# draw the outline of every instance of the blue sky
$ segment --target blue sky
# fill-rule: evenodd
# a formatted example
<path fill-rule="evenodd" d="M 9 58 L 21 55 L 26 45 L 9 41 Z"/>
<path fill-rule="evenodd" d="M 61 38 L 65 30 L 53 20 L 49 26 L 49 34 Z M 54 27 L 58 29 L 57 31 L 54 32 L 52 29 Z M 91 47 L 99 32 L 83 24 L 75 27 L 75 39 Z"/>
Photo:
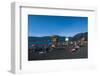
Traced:
<path fill-rule="evenodd" d="M 28 36 L 45 36 L 54 35 L 67 36 L 65 37 L 73 36 L 78 33 L 80 33 L 87 32 L 88 30 L 88 17 L 82 17 L 68 16 L 52 16 L 48 15 L 50 16 L 44 15 L 28 15 Z"/>

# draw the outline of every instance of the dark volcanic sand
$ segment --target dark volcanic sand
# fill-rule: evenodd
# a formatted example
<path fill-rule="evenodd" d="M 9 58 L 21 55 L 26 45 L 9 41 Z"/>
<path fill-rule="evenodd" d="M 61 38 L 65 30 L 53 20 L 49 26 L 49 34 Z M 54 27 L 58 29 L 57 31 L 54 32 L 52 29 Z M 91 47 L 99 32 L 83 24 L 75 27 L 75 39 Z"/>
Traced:
<path fill-rule="evenodd" d="M 88 51 L 87 47 L 80 47 L 80 49 L 75 52 L 73 52 L 73 53 L 68 50 L 67 48 L 65 49 L 60 49 L 52 50 L 52 52 L 40 54 L 38 53 L 33 53 L 32 51 L 28 51 L 28 59 L 29 61 L 36 60 L 49 60 L 62 59 L 77 59 L 84 58 L 88 58 Z"/>

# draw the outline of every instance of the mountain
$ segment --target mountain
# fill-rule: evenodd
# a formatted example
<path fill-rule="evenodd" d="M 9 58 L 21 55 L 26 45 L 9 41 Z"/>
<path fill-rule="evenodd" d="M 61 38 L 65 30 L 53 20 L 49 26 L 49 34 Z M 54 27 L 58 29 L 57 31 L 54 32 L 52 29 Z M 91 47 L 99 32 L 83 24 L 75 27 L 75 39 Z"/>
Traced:
<path fill-rule="evenodd" d="M 28 39 L 30 42 L 36 40 L 51 40 L 51 36 L 44 36 L 42 37 L 28 37 Z M 60 36 L 56 35 L 60 40 L 65 40 L 65 37 L 64 36 Z"/>
<path fill-rule="evenodd" d="M 88 32 L 84 32 L 86 33 L 79 33 L 75 35 L 74 36 L 69 38 L 70 41 L 75 41 L 79 40 L 84 37 L 87 41 L 88 37 Z"/>
<path fill-rule="evenodd" d="M 79 33 L 75 35 L 72 37 L 68 37 L 69 39 L 69 41 L 75 41 L 79 40 L 84 37 L 86 40 L 88 37 L 88 32 L 83 32 L 85 33 Z M 51 36 L 45 36 L 41 37 L 28 37 L 28 39 L 31 43 L 31 41 L 40 40 L 51 40 Z M 66 37 L 64 36 L 55 35 L 58 37 L 59 37 L 60 40 L 64 41 Z"/>

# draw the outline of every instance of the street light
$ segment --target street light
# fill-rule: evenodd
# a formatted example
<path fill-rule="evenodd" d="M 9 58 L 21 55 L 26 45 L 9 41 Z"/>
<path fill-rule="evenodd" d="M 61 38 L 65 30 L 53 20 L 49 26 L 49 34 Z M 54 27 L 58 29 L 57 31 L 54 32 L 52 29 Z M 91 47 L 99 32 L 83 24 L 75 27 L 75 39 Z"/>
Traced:
<path fill-rule="evenodd" d="M 69 40 L 67 36 L 65 39 L 66 42 Z"/>
<path fill-rule="evenodd" d="M 65 45 L 69 46 L 68 45 L 69 38 L 67 36 L 65 39 Z"/>

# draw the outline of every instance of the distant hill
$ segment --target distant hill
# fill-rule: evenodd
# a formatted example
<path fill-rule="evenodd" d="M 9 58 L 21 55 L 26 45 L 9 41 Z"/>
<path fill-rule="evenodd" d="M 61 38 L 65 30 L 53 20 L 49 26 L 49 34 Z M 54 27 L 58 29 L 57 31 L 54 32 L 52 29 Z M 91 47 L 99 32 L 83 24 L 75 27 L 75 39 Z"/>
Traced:
<path fill-rule="evenodd" d="M 88 37 L 88 32 L 84 32 L 86 33 L 79 33 L 73 36 L 74 37 L 69 37 L 70 42 L 71 41 L 75 41 L 79 40 L 84 37 L 87 41 Z"/>
<path fill-rule="evenodd" d="M 28 38 L 29 41 L 40 40 L 51 40 L 51 36 L 45 36 L 41 37 L 28 37 L 29 39 Z M 65 37 L 63 36 L 61 36 L 55 35 L 58 36 L 60 40 L 65 40 Z"/>
<path fill-rule="evenodd" d="M 85 33 L 79 33 L 75 35 L 72 37 L 68 37 L 69 39 L 69 41 L 75 41 L 79 40 L 83 37 L 85 37 L 87 40 L 88 36 L 88 32 L 83 32 Z M 51 40 L 51 36 L 44 36 L 42 37 L 28 37 L 28 39 L 30 42 L 36 40 Z M 60 40 L 65 40 L 66 37 L 64 36 L 55 35 L 58 36 Z"/>

